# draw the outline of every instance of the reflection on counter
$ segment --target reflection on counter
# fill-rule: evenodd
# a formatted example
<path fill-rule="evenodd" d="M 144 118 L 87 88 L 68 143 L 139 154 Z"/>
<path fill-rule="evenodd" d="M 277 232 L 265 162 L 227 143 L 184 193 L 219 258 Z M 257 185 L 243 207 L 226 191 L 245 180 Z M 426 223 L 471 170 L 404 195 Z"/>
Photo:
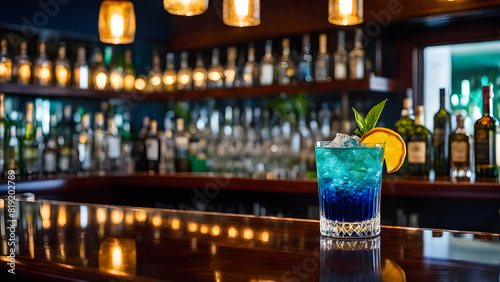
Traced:
<path fill-rule="evenodd" d="M 113 274 L 129 276 L 135 276 L 136 274 L 137 263 L 136 246 L 134 239 L 127 238 L 109 237 L 102 242 L 100 246 L 98 261 L 99 265 L 99 270 L 105 271 Z"/>

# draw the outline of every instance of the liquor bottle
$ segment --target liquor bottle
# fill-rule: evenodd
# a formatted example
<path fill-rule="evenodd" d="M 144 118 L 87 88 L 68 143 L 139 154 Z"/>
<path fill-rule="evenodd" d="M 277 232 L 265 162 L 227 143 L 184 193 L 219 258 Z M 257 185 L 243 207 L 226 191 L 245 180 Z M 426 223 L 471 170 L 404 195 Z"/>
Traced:
<path fill-rule="evenodd" d="M 107 152 L 106 160 L 107 164 L 105 169 L 109 172 L 118 172 L 120 169 L 121 157 L 122 141 L 122 137 L 116 125 L 115 119 L 112 117 L 108 119 L 108 128 L 106 132 L 106 154 Z"/>
<path fill-rule="evenodd" d="M 227 52 L 227 62 L 224 71 L 224 87 L 229 89 L 234 87 L 235 77 L 236 79 L 237 73 L 238 71 L 236 67 L 237 49 L 236 47 L 232 46 L 233 47 L 228 47 Z"/>
<path fill-rule="evenodd" d="M 53 66 L 52 61 L 49 60 L 46 54 L 46 46 L 43 42 L 38 44 L 38 56 L 35 60 L 34 65 L 34 83 L 41 85 L 50 85 L 52 80 L 52 68 Z"/>
<path fill-rule="evenodd" d="M 134 91 L 135 87 L 136 72 L 132 62 L 132 54 L 131 50 L 127 49 L 124 53 L 124 59 L 123 82 L 123 86 L 124 90 L 130 92 Z"/>
<path fill-rule="evenodd" d="M 407 154 L 409 173 L 411 175 L 428 177 L 429 175 L 431 164 L 431 150 L 432 134 L 424 125 L 424 106 L 417 106 L 415 111 L 416 113 L 415 124 L 409 132 L 408 135 L 408 142 L 407 146 L 408 150 Z"/>
<path fill-rule="evenodd" d="M 318 113 L 318 117 L 320 124 L 320 131 L 322 136 L 321 140 L 327 140 L 330 138 L 331 134 L 331 118 L 332 114 L 330 110 L 328 108 L 328 104 L 324 101 L 321 106 L 321 110 Z"/>
<path fill-rule="evenodd" d="M 190 172 L 190 165 L 188 157 L 188 151 L 190 135 L 184 128 L 184 122 L 185 122 L 183 118 L 178 118 L 176 122 L 177 127 L 177 131 L 174 138 L 176 154 L 175 157 L 175 168 L 176 172 Z"/>
<path fill-rule="evenodd" d="M 188 54 L 187 52 L 183 52 L 181 53 L 181 57 L 180 68 L 178 74 L 177 73 L 178 79 L 177 90 L 182 91 L 190 91 L 192 88 L 192 69 L 189 67 L 188 62 Z"/>
<path fill-rule="evenodd" d="M 174 62 L 174 53 L 170 52 L 166 54 L 166 68 L 163 74 L 163 84 L 164 90 L 168 92 L 172 92 L 175 91 L 176 87 L 176 74 Z"/>
<path fill-rule="evenodd" d="M 433 136 L 434 156 L 434 170 L 436 176 L 450 175 L 449 143 L 448 137 L 449 137 L 451 130 L 451 115 L 445 110 L 446 93 L 444 88 L 440 88 L 440 107 L 438 111 L 434 117 L 434 132 Z"/>
<path fill-rule="evenodd" d="M 0 50 L 0 82 L 10 82 L 12 77 L 12 61 L 8 54 L 7 47 L 7 41 L 3 38 L 0 42 L 1 49 Z"/>
<path fill-rule="evenodd" d="M 223 88 L 224 82 L 223 77 L 223 73 L 224 69 L 220 63 L 219 64 L 220 50 L 219 48 L 213 48 L 212 53 L 212 62 L 208 70 L 208 88 L 211 89 L 219 89 Z"/>
<path fill-rule="evenodd" d="M 88 114 L 84 114 L 81 118 L 81 130 L 78 134 L 77 144 L 78 152 L 78 156 L 80 164 L 81 171 L 90 171 L 92 168 L 92 149 L 93 135 L 92 130 L 90 127 L 90 117 Z"/>
<path fill-rule="evenodd" d="M 43 173 L 49 175 L 57 173 L 57 157 L 58 149 L 57 142 L 56 123 L 56 119 L 55 115 L 50 115 L 50 129 L 49 133 L 45 138 L 45 144 L 43 152 L 42 163 L 42 169 Z"/>
<path fill-rule="evenodd" d="M 108 78 L 108 72 L 104 65 L 103 60 L 103 56 L 101 50 L 97 49 L 96 48 L 94 55 L 94 64 L 92 68 L 92 80 L 93 88 L 97 90 L 104 90 L 107 88 L 109 79 Z"/>
<path fill-rule="evenodd" d="M 116 50 L 113 50 L 110 65 L 110 73 L 109 80 L 110 88 L 115 91 L 120 91 L 123 89 L 124 85 L 124 80 L 123 67 L 118 63 Z"/>
<path fill-rule="evenodd" d="M 56 85 L 62 87 L 68 87 L 70 83 L 71 80 L 70 75 L 71 77 L 71 68 L 70 63 L 66 56 L 66 46 L 63 45 L 59 47 L 58 52 L 58 57 L 56 61 L 55 62 L 55 69 Z"/>
<path fill-rule="evenodd" d="M 345 32 L 343 31 L 338 31 L 338 35 L 337 50 L 336 49 L 333 55 L 334 65 L 334 79 L 337 80 L 343 80 L 347 79 L 348 74 L 347 70 L 348 60 L 348 53 L 346 49 L 345 48 Z"/>
<path fill-rule="evenodd" d="M 296 70 L 295 63 L 290 57 L 290 42 L 288 38 L 284 38 L 282 41 L 282 49 L 283 49 L 281 58 L 279 63 L 277 67 L 278 83 L 282 85 L 289 84 L 296 82 Z"/>
<path fill-rule="evenodd" d="M 107 145 L 106 143 L 107 139 L 106 132 L 104 128 L 104 114 L 101 112 L 97 112 L 94 116 L 95 129 L 93 132 L 93 158 L 94 162 L 93 166 L 93 170 L 100 174 L 105 173 L 106 169 L 106 151 Z"/>
<path fill-rule="evenodd" d="M 157 93 L 161 92 L 163 87 L 162 84 L 162 78 L 160 62 L 160 58 L 158 54 L 159 53 L 155 51 L 154 53 L 153 51 L 152 62 L 152 67 L 150 71 L 148 73 L 148 79 L 147 88 L 149 93 Z"/>
<path fill-rule="evenodd" d="M 276 61 L 273 55 L 272 54 L 272 40 L 266 40 L 265 47 L 265 54 L 261 60 L 260 65 L 260 77 L 259 75 L 260 81 L 260 85 L 271 85 L 275 83 L 275 75 Z"/>
<path fill-rule="evenodd" d="M 317 55 L 315 63 L 314 80 L 317 82 L 327 82 L 331 81 L 330 64 L 330 55 L 327 50 L 327 34 L 319 34 L 319 51 Z"/>
<path fill-rule="evenodd" d="M 470 167 L 470 136 L 464 129 L 464 124 L 465 118 L 461 115 L 457 115 L 457 129 L 450 134 L 449 140 L 450 148 L 451 170 L 451 174 L 452 180 L 463 178 L 470 178 L 471 174 Z"/>
<path fill-rule="evenodd" d="M 349 79 L 364 79 L 365 75 L 365 53 L 362 44 L 363 31 L 359 28 L 355 28 L 355 41 L 354 48 L 349 54 Z"/>
<path fill-rule="evenodd" d="M 134 159 L 135 165 L 135 171 L 146 171 L 145 150 L 145 146 L 144 142 L 146 135 L 148 131 L 150 120 L 148 116 L 144 116 L 146 117 L 143 117 L 143 121 L 142 126 L 138 133 L 136 138 L 133 143 L 133 152 L 132 154 Z"/>
<path fill-rule="evenodd" d="M 474 127 L 474 140 L 475 166 L 476 178 L 482 178 L 495 177 L 497 176 L 496 151 L 495 144 L 496 146 L 496 133 L 498 122 L 493 116 L 493 105 L 492 101 L 493 97 L 493 85 L 482 86 L 483 106 L 483 117 L 476 121 Z"/>
<path fill-rule="evenodd" d="M 243 80 L 242 82 L 244 87 L 253 87 L 258 85 L 258 80 L 259 70 L 257 62 L 255 60 L 255 47 L 253 42 L 251 42 L 250 44 L 249 42 L 248 53 L 247 61 L 245 64 L 243 68 L 242 76 Z"/>
<path fill-rule="evenodd" d="M 120 130 L 122 138 L 121 143 L 121 149 L 120 172 L 123 174 L 133 174 L 135 167 L 134 168 L 133 149 L 133 143 L 130 122 L 128 119 L 125 119 L 122 129 Z"/>
<path fill-rule="evenodd" d="M 413 112 L 412 102 L 412 98 L 405 98 L 403 101 L 403 108 L 401 113 L 401 117 L 395 124 L 395 129 L 398 134 L 400 134 L 404 141 L 407 142 L 408 138 L 408 131 L 412 128 L 414 124 L 414 119 L 410 116 Z M 411 89 L 408 89 L 407 92 L 411 92 Z"/>
<path fill-rule="evenodd" d="M 77 61 L 75 62 L 74 69 L 74 86 L 77 88 L 84 89 L 88 89 L 89 87 L 89 66 L 86 61 L 86 52 L 84 47 L 79 47 L 77 50 Z"/>
<path fill-rule="evenodd" d="M 20 54 L 15 57 L 14 69 L 13 70 L 13 75 L 16 82 L 22 84 L 29 84 L 31 79 L 31 68 L 32 64 L 27 55 L 27 42 L 21 42 L 20 45 Z"/>
<path fill-rule="evenodd" d="M 311 46 L 310 37 L 307 33 L 302 36 L 302 53 L 300 57 L 298 65 L 299 77 L 299 81 L 302 82 L 311 82 L 314 80 L 313 77 L 313 58 L 310 52 L 311 52 Z"/>
<path fill-rule="evenodd" d="M 34 122 L 34 107 L 33 103 L 26 103 L 26 123 L 24 129 L 24 133 L 21 139 L 21 175 L 34 175 L 38 174 L 39 170 L 39 162 L 38 143 L 36 137 Z"/>
<path fill-rule="evenodd" d="M 8 134 L 8 122 L 5 115 L 4 98 L 5 95 L 2 92 L 0 95 L 0 177 L 3 177 L 3 174 L 5 170 L 5 159 L 6 161 L 4 150 L 6 147 L 6 140 L 7 142 L 9 137 Z"/>
<path fill-rule="evenodd" d="M 68 119 L 71 119 L 71 106 L 67 104 L 64 108 L 64 123 L 62 123 L 62 127 L 59 132 L 57 139 L 58 154 L 57 165 L 58 171 L 64 173 L 68 173 L 70 169 L 71 155 L 72 136 L 71 132 L 71 128 L 67 128 L 65 124 L 68 124 Z"/>
<path fill-rule="evenodd" d="M 149 129 L 144 140 L 145 148 L 145 155 L 146 171 L 151 175 L 157 174 L 159 171 L 159 159 L 161 154 L 160 149 L 160 141 L 157 134 L 157 120 L 151 120 L 149 124 Z"/>
<path fill-rule="evenodd" d="M 204 66 L 202 54 L 199 51 L 196 56 L 197 56 L 196 62 L 196 66 L 193 71 L 192 77 L 193 83 L 193 89 L 196 90 L 205 90 L 207 87 L 207 70 Z"/>
<path fill-rule="evenodd" d="M 20 144 L 19 140 L 17 136 L 16 126 L 11 124 L 9 132 L 10 133 L 8 139 L 6 140 L 5 151 L 5 168 L 4 175 L 8 175 L 8 171 L 13 170 L 15 175 L 19 175 L 20 171 L 19 164 L 20 164 L 19 160 L 20 154 Z"/>

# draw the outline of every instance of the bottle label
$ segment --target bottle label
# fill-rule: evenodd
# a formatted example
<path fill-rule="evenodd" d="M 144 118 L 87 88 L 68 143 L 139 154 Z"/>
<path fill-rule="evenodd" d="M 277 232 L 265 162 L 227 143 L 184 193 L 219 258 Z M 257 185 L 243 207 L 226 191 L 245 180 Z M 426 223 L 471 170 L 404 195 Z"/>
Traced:
<path fill-rule="evenodd" d="M 495 144 L 493 142 L 494 138 L 493 131 L 483 130 L 475 130 L 474 135 L 475 133 L 475 160 L 476 164 L 487 165 L 495 165 L 494 160 L 495 156 L 493 155 L 495 150 L 491 150 Z"/>
<path fill-rule="evenodd" d="M 70 164 L 70 157 L 68 156 L 63 156 L 59 158 L 59 167 L 60 171 L 64 171 L 65 172 L 69 170 Z"/>
<path fill-rule="evenodd" d="M 183 136 L 176 136 L 175 141 L 175 145 L 176 149 L 181 150 L 187 150 L 189 145 L 189 141 L 187 137 Z"/>
<path fill-rule="evenodd" d="M 260 84 L 263 85 L 269 85 L 273 84 L 274 72 L 274 66 L 271 64 L 263 64 L 261 68 Z"/>
<path fill-rule="evenodd" d="M 418 141 L 416 142 L 409 142 L 408 145 L 408 163 L 417 164 L 425 164 L 426 162 L 426 142 L 422 141 Z"/>
<path fill-rule="evenodd" d="M 44 160 L 43 158 L 44 164 L 45 172 L 54 172 L 56 171 L 56 167 L 57 161 L 56 153 L 52 151 L 46 151 L 44 155 Z"/>
<path fill-rule="evenodd" d="M 335 63 L 334 70 L 334 77 L 336 80 L 340 80 L 348 78 L 347 77 L 347 70 L 346 65 L 345 65 L 341 63 Z"/>
<path fill-rule="evenodd" d="M 159 159 L 159 143 L 157 139 L 153 138 L 148 138 L 145 140 L 146 152 L 146 156 L 147 160 L 154 161 L 158 161 Z"/>
<path fill-rule="evenodd" d="M 108 158 L 112 159 L 116 159 L 120 158 L 121 144 L 121 138 L 117 136 L 109 136 L 107 142 L 108 140 L 108 145 L 107 143 L 108 149 Z"/>
<path fill-rule="evenodd" d="M 468 146 L 468 142 L 462 141 L 453 141 L 451 144 L 451 161 L 454 162 L 466 162 L 468 158 L 467 158 L 469 153 L 467 148 Z"/>

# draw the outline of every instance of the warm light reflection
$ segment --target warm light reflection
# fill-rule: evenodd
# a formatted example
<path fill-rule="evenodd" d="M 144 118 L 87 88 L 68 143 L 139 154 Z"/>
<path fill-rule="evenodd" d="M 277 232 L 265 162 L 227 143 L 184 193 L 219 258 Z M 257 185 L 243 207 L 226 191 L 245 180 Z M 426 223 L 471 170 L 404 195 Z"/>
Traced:
<path fill-rule="evenodd" d="M 196 223 L 188 223 L 188 231 L 192 233 L 197 231 L 198 229 L 198 224 Z"/>
<path fill-rule="evenodd" d="M 207 234 L 209 230 L 208 226 L 204 224 L 200 226 L 200 233 L 203 234 Z"/>
<path fill-rule="evenodd" d="M 264 242 L 268 242 L 269 240 L 269 233 L 267 231 L 263 231 L 265 232 L 262 232 L 260 236 L 260 240 Z"/>
<path fill-rule="evenodd" d="M 123 89 L 123 76 L 119 73 L 112 73 L 110 76 L 110 85 L 113 90 L 119 90 Z"/>
<path fill-rule="evenodd" d="M 123 81 L 124 89 L 128 91 L 130 91 L 134 89 L 135 85 L 135 77 L 136 76 L 129 74 L 125 76 Z"/>
<path fill-rule="evenodd" d="M 195 72 L 193 75 L 193 80 L 197 82 L 201 82 L 205 80 L 205 76 L 203 72 Z"/>
<path fill-rule="evenodd" d="M 170 13 L 175 15 L 190 16 L 198 15 L 203 13 L 207 10 L 208 6 L 208 0 L 164 0 L 164 7 L 166 11 Z"/>
<path fill-rule="evenodd" d="M 343 25 L 341 26 L 354 25 L 359 24 L 363 22 L 363 0 L 329 0 L 329 16 L 328 18 L 329 22 L 335 25 Z"/>
<path fill-rule="evenodd" d="M 23 82 L 29 82 L 29 81 L 31 74 L 31 70 L 30 65 L 24 64 L 22 64 L 19 68 L 19 80 Z"/>
<path fill-rule="evenodd" d="M 177 219 L 173 219 L 172 222 L 171 227 L 172 225 L 172 229 L 177 230 L 180 228 L 180 221 Z"/>
<path fill-rule="evenodd" d="M 118 269 L 121 268 L 122 264 L 122 250 L 121 248 L 117 243 L 114 247 L 113 245 L 112 256 L 112 264 L 114 269 Z"/>
<path fill-rule="evenodd" d="M 101 244 L 98 257 L 99 270 L 118 275 L 128 275 L 135 276 L 136 272 L 137 258 L 135 240 L 128 238 L 111 237 L 104 240 Z"/>
<path fill-rule="evenodd" d="M 181 74 L 183 75 L 180 75 L 179 79 L 179 83 L 184 85 L 189 83 L 190 80 L 189 75 L 185 74 Z"/>
<path fill-rule="evenodd" d="M 42 227 L 46 229 L 50 228 L 51 224 L 51 223 L 50 219 L 43 219 L 42 222 Z"/>
<path fill-rule="evenodd" d="M 213 236 L 219 236 L 221 232 L 221 230 L 219 226 L 218 225 L 214 225 L 212 228 L 212 231 L 211 232 Z"/>
<path fill-rule="evenodd" d="M 67 83 L 68 82 L 69 72 L 67 68 L 63 67 L 59 67 L 56 72 L 56 79 L 59 84 L 63 84 L 63 85 Z"/>
<path fill-rule="evenodd" d="M 161 79 L 159 75 L 154 75 L 156 76 L 151 77 L 150 81 L 153 86 L 155 86 L 155 87 L 160 85 L 161 81 Z"/>
<path fill-rule="evenodd" d="M 231 227 L 228 230 L 228 237 L 232 238 L 236 238 L 238 233 L 239 232 L 235 229 L 237 228 Z"/>
<path fill-rule="evenodd" d="M 215 71 L 213 72 L 209 72 L 208 76 L 211 81 L 216 81 L 220 80 L 222 76 L 221 73 Z"/>
<path fill-rule="evenodd" d="M 81 205 L 83 206 L 80 206 L 80 224 L 82 228 L 86 228 L 88 224 L 88 208 L 89 207 Z"/>
<path fill-rule="evenodd" d="M 244 239 L 250 240 L 253 239 L 254 235 L 254 233 L 252 229 L 247 228 L 247 229 L 244 230 L 243 235 Z"/>
<path fill-rule="evenodd" d="M 99 72 L 95 77 L 95 83 L 96 87 L 100 90 L 104 90 L 106 88 L 107 82 L 107 78 L 108 80 L 106 73 L 102 72 Z"/>
<path fill-rule="evenodd" d="M 223 21 L 226 25 L 238 27 L 242 27 L 255 26 L 260 24 L 260 0 L 223 0 Z"/>
<path fill-rule="evenodd" d="M 50 219 L 51 211 L 51 209 L 50 204 L 46 203 L 42 203 L 41 206 L 40 210 L 41 216 L 43 220 L 48 219 Z M 3 208 L 3 204 L 2 206 L 0 208 Z M 3 203 L 3 200 L 0 201 Z"/>
<path fill-rule="evenodd" d="M 99 17 L 98 28 L 100 39 L 103 43 L 120 44 L 125 44 L 132 43 L 135 38 L 135 31 L 136 27 L 134 5 L 129 1 L 109 1 L 107 0 L 102 2 L 99 12 Z"/>
<path fill-rule="evenodd" d="M 50 82 L 51 76 L 51 72 L 50 68 L 46 66 L 42 66 L 39 71 L 39 77 L 42 82 Z"/>
<path fill-rule="evenodd" d="M 144 211 L 136 211 L 135 214 L 135 218 L 137 222 L 144 222 L 147 218 L 147 213 Z"/>
<path fill-rule="evenodd" d="M 9 82 L 11 78 L 12 72 L 12 62 L 10 61 L 8 61 L 4 63 L 0 63 L 0 78 L 5 82 Z"/>
<path fill-rule="evenodd" d="M 134 222 L 134 216 L 132 212 L 131 211 L 127 211 L 129 212 L 126 212 L 125 217 L 125 223 L 128 225 L 132 225 Z"/>
<path fill-rule="evenodd" d="M 146 87 L 146 83 L 144 79 L 140 77 L 138 77 L 135 82 L 135 86 L 136 90 L 141 91 L 143 91 Z"/>
<path fill-rule="evenodd" d="M 106 222 L 107 216 L 107 212 L 105 208 L 97 208 L 96 211 L 96 218 L 98 223 L 101 224 Z"/>
<path fill-rule="evenodd" d="M 166 85 L 170 85 L 174 84 L 175 80 L 173 76 L 171 75 L 165 75 L 163 79 L 163 83 Z"/>
<path fill-rule="evenodd" d="M 153 215 L 152 222 L 153 226 L 158 227 L 160 227 L 162 224 L 162 219 L 160 215 L 155 215 L 154 217 Z"/>
<path fill-rule="evenodd" d="M 235 10 L 236 15 L 240 17 L 244 17 L 248 16 L 249 12 L 249 10 L 250 0 L 234 0 L 234 4 Z"/>
<path fill-rule="evenodd" d="M 216 282 L 220 282 L 221 280 L 221 272 L 219 271 L 214 271 L 215 281 Z"/>
<path fill-rule="evenodd" d="M 112 210 L 111 213 L 111 222 L 114 224 L 120 224 L 123 220 L 123 211 L 121 210 Z"/>
<path fill-rule="evenodd" d="M 61 226 L 62 226 L 66 225 L 67 221 L 66 210 L 65 206 L 60 206 L 58 210 L 58 217 L 57 224 Z"/>
<path fill-rule="evenodd" d="M 352 12 L 352 0 L 339 0 L 339 13 L 344 16 L 347 16 L 351 14 Z"/>
<path fill-rule="evenodd" d="M 112 13 L 110 17 L 110 25 L 111 35 L 114 37 L 122 37 L 124 34 L 125 26 L 125 21 L 124 16 L 118 13 Z"/>

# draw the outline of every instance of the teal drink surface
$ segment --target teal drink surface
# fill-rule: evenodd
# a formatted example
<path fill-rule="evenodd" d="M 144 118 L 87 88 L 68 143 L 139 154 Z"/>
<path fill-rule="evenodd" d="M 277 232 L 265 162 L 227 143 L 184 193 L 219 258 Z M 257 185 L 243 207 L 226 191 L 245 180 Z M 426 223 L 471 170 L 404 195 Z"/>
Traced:
<path fill-rule="evenodd" d="M 322 235 L 337 237 L 369 237 L 378 235 L 380 231 L 380 197 L 384 150 L 384 144 L 364 144 L 354 147 L 326 147 L 331 142 L 316 142 L 316 158 L 318 178 L 320 219 L 320 227 Z"/>

